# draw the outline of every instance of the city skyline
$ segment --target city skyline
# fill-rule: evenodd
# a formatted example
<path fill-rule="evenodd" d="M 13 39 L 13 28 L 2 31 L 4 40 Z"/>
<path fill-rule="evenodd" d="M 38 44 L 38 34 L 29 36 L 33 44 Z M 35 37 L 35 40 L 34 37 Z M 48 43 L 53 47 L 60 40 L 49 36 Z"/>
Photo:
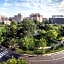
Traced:
<path fill-rule="evenodd" d="M 17 13 L 21 13 L 24 17 L 28 17 L 31 13 L 39 13 L 43 15 L 44 17 L 48 17 L 47 18 L 52 16 L 53 15 L 64 15 L 64 0 L 53 0 L 55 1 L 51 0 L 0 0 L 0 15 L 4 15 L 10 17 L 16 15 Z"/>

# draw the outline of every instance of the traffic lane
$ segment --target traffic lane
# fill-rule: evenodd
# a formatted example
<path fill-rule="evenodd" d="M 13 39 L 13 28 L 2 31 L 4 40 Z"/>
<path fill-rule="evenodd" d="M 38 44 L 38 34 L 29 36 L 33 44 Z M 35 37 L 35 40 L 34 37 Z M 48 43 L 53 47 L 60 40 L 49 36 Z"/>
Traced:
<path fill-rule="evenodd" d="M 28 63 L 29 64 L 52 64 L 54 63 L 50 60 L 54 59 L 50 56 L 43 56 L 39 55 L 41 56 L 31 57 L 24 57 L 23 59 L 27 61 Z"/>
<path fill-rule="evenodd" d="M 56 53 L 51 55 L 52 58 L 56 59 L 60 58 L 64 58 L 64 52 L 59 52 L 61 53 Z"/>
<path fill-rule="evenodd" d="M 40 55 L 40 56 L 28 57 L 30 56 L 26 57 L 23 57 L 28 60 L 34 60 L 32 59 L 37 60 L 49 60 L 54 59 L 50 56 L 44 56 Z"/>
<path fill-rule="evenodd" d="M 39 56 L 35 57 L 27 57 L 23 58 L 29 63 L 27 64 L 64 64 L 64 57 L 61 57 L 56 59 L 51 56 Z"/>
<path fill-rule="evenodd" d="M 64 64 L 64 59 L 60 59 L 56 61 L 55 60 L 55 64 Z"/>
<path fill-rule="evenodd" d="M 32 62 L 34 61 L 29 61 L 28 64 L 54 64 L 54 62 L 50 61 L 37 61 L 39 62 L 36 61 Z"/>
<path fill-rule="evenodd" d="M 64 59 L 54 60 L 53 59 L 49 60 L 36 60 L 32 59 L 34 60 L 28 60 L 28 64 L 64 64 Z"/>

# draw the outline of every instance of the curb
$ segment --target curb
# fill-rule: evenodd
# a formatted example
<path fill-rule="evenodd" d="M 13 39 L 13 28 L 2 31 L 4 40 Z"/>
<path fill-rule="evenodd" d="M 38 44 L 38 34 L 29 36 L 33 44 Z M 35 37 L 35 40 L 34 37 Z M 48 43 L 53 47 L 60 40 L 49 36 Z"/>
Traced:
<path fill-rule="evenodd" d="M 41 55 L 44 56 L 51 56 L 53 54 L 57 54 L 63 52 L 64 52 L 64 50 L 61 51 L 53 53 Z"/>

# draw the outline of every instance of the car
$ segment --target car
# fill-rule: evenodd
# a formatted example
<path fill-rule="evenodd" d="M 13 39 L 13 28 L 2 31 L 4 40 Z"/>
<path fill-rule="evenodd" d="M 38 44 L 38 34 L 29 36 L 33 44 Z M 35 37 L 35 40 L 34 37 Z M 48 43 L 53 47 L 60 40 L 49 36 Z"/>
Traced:
<path fill-rule="evenodd" d="M 4 55 L 0 60 L 1 61 L 5 61 L 9 59 L 10 58 L 12 58 L 12 56 L 8 54 L 6 55 Z"/>

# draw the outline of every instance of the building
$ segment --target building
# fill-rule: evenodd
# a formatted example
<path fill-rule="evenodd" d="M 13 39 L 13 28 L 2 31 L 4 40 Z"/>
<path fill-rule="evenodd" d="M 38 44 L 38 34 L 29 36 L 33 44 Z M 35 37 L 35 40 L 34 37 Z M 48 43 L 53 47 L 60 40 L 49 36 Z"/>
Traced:
<path fill-rule="evenodd" d="M 44 20 L 42 18 L 44 17 L 38 13 L 33 13 L 30 15 L 30 19 L 33 21 L 43 22 L 42 21 Z"/>
<path fill-rule="evenodd" d="M 64 16 L 62 15 L 52 15 L 52 18 L 49 18 L 49 23 L 52 24 L 64 24 Z"/>
<path fill-rule="evenodd" d="M 49 19 L 45 18 L 43 18 L 43 23 L 48 24 L 49 23 Z"/>
<path fill-rule="evenodd" d="M 11 20 L 10 22 L 9 19 L 6 17 L 4 20 L 4 24 L 10 25 L 11 24 Z"/>
<path fill-rule="evenodd" d="M 64 16 L 62 15 L 52 15 L 52 18 L 63 18 Z"/>
<path fill-rule="evenodd" d="M 3 24 L 4 22 L 4 20 L 5 16 L 1 15 L 0 16 L 0 24 Z"/>
<path fill-rule="evenodd" d="M 10 25 L 11 21 L 9 21 L 9 19 L 7 17 L 0 15 L 0 24 L 6 24 Z"/>
<path fill-rule="evenodd" d="M 64 18 L 49 18 L 49 23 L 52 24 L 64 24 Z"/>
<path fill-rule="evenodd" d="M 23 19 L 23 15 L 22 17 L 21 13 L 18 13 L 18 15 L 14 15 L 14 17 L 10 17 L 9 20 L 12 21 L 17 21 L 19 24 Z"/>
<path fill-rule="evenodd" d="M 23 20 L 30 20 L 30 17 L 24 17 Z"/>

